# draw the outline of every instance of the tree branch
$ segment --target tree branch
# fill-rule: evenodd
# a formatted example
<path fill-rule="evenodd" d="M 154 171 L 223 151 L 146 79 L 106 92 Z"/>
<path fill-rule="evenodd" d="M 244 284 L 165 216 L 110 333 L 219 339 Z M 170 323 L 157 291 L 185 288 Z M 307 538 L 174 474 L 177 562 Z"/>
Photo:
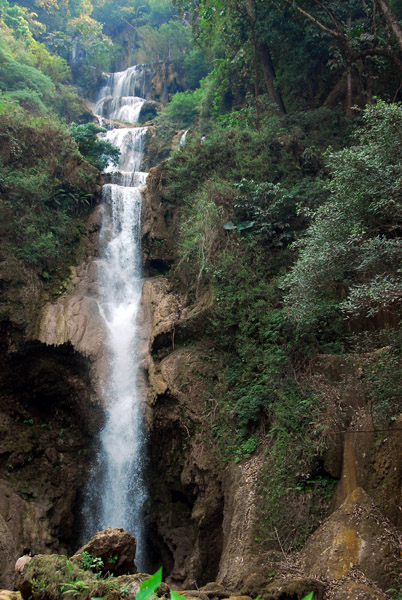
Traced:
<path fill-rule="evenodd" d="M 337 38 L 341 37 L 339 32 L 329 28 L 326 26 L 312 15 L 290 0 L 285 0 L 286 4 L 295 8 L 298 12 L 302 14 L 316 25 L 322 30 Z"/>

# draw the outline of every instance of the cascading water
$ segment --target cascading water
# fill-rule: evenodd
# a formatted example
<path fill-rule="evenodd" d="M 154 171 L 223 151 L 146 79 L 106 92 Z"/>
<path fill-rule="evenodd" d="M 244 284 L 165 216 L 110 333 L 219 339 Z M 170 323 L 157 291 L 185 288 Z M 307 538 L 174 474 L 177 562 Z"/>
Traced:
<path fill-rule="evenodd" d="M 143 506 L 146 499 L 146 487 L 143 474 L 145 443 L 138 377 L 139 360 L 136 348 L 138 341 L 138 315 L 142 290 L 140 240 L 141 208 L 141 188 L 145 184 L 146 174 L 139 171 L 142 160 L 146 128 L 142 127 L 111 128 L 105 135 L 107 139 L 120 148 L 121 154 L 118 169 L 109 166 L 104 173 L 110 182 L 103 186 L 103 221 L 101 235 L 101 247 L 105 248 L 98 262 L 99 288 L 98 304 L 109 334 L 106 341 L 107 357 L 107 381 L 104 387 L 104 397 L 106 417 L 105 425 L 100 434 L 97 460 L 86 494 L 84 513 L 87 537 L 108 526 L 122 527 L 137 537 L 137 567 L 145 569 L 145 545 L 143 521 Z M 145 90 L 140 67 L 132 67 L 126 71 L 110 75 L 95 106 L 97 113 L 106 119 L 123 119 L 135 124 L 145 99 L 133 95 L 140 87 L 145 97 Z"/>

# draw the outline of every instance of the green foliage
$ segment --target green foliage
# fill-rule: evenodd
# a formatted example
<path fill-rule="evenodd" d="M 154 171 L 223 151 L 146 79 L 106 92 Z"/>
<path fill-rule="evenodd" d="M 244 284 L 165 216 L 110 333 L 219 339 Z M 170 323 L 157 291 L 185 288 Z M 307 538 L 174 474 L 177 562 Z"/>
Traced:
<path fill-rule="evenodd" d="M 93 199 L 92 194 L 96 172 L 82 160 L 75 144 L 66 130 L 52 118 L 33 117 L 6 97 L 0 97 L 0 133 L 2 141 L 0 152 L 0 216 L 1 250 L 6 262 L 17 257 L 25 264 L 35 268 L 39 274 L 43 271 L 43 280 L 49 280 L 62 265 L 64 260 L 70 262 L 81 236 L 80 221 L 87 213 Z"/>
<path fill-rule="evenodd" d="M 4 91 L 8 91 L 12 92 L 17 90 L 26 94 L 30 91 L 39 99 L 43 102 L 48 102 L 54 98 L 55 88 L 50 78 L 39 71 L 34 67 L 19 61 L 15 59 L 5 44 L 6 40 L 0 39 L 0 89 Z"/>
<path fill-rule="evenodd" d="M 77 47 L 82 48 L 85 54 L 85 61 L 73 64 L 73 69 L 75 80 L 89 95 L 93 91 L 102 72 L 110 69 L 117 48 L 115 48 L 111 39 L 103 33 L 103 25 L 87 15 L 83 14 L 68 22 L 65 34 L 61 36 L 64 40 L 63 44 L 66 50 L 72 47 Z"/>
<path fill-rule="evenodd" d="M 84 570 L 91 570 L 99 574 L 103 566 L 103 562 L 102 558 L 98 557 L 93 557 L 88 551 L 84 551 L 81 555 L 81 565 Z"/>
<path fill-rule="evenodd" d="M 148 24 L 138 28 L 138 41 L 137 62 L 169 61 L 174 60 L 183 59 L 191 43 L 191 28 L 187 25 L 179 21 L 172 20 L 163 24 L 157 29 Z"/>
<path fill-rule="evenodd" d="M 181 262 L 188 263 L 191 271 L 193 265 L 196 265 L 196 294 L 198 294 L 200 284 L 205 273 L 212 270 L 219 249 L 221 245 L 221 231 L 223 220 L 223 212 L 221 207 L 217 206 L 211 196 L 212 189 L 215 194 L 223 191 L 219 182 L 208 183 L 208 184 L 194 199 L 194 203 L 189 207 L 186 220 L 182 224 L 181 237 L 179 249 L 180 257 Z"/>
<path fill-rule="evenodd" d="M 187 86 L 191 89 L 195 89 L 198 88 L 202 79 L 207 75 L 210 70 L 210 65 L 204 53 L 198 47 L 194 47 L 189 51 L 187 51 L 184 60 L 184 66 Z"/>
<path fill-rule="evenodd" d="M 247 459 L 251 457 L 251 456 L 256 450 L 258 446 L 258 439 L 254 437 L 251 437 L 246 440 L 240 443 L 239 447 L 235 451 L 236 456 L 235 457 L 235 463 L 239 462 L 242 457 Z"/>
<path fill-rule="evenodd" d="M 71 594 L 73 596 L 78 596 L 82 593 L 87 591 L 89 588 L 89 584 L 85 581 L 80 580 L 76 580 L 72 582 L 63 582 L 60 586 L 60 590 L 63 595 Z"/>
<path fill-rule="evenodd" d="M 354 137 L 355 145 L 335 153 L 330 153 L 327 158 L 331 177 L 327 184 L 331 200 L 318 209 L 304 239 L 299 243 L 300 253 L 297 263 L 284 281 L 289 291 L 288 298 L 289 313 L 297 320 L 313 324 L 322 314 L 332 314 L 334 318 L 340 311 L 349 316 L 372 316 L 383 310 L 391 311 L 397 308 L 402 284 L 400 235 L 402 221 L 401 204 L 402 158 L 400 140 L 402 129 L 402 108 L 398 105 L 388 105 L 379 101 L 376 106 L 369 107 L 364 111 L 362 127 L 357 130 Z"/>
<path fill-rule="evenodd" d="M 157 589 L 160 585 L 162 581 L 162 567 L 158 571 L 143 581 L 136 595 L 136 600 L 150 600 Z M 170 600 L 185 600 L 183 596 L 182 596 L 177 592 L 170 590 Z"/>
<path fill-rule="evenodd" d="M 364 366 L 363 374 L 367 383 L 368 395 L 375 421 L 381 425 L 388 425 L 400 414 L 400 400 L 402 392 L 402 346 L 400 332 L 399 331 L 392 345 L 375 354 L 373 359 Z"/>
<path fill-rule="evenodd" d="M 107 131 L 93 123 L 80 124 L 73 124 L 70 129 L 71 137 L 75 140 L 82 155 L 93 165 L 100 170 L 105 169 L 110 162 L 116 166 L 119 162 L 120 150 L 107 140 L 98 138 L 98 134 Z"/>
<path fill-rule="evenodd" d="M 203 92 L 199 87 L 198 89 L 191 91 L 180 92 L 173 95 L 167 105 L 163 110 L 159 121 L 163 120 L 168 120 L 171 125 L 177 129 L 189 127 L 193 122 L 199 111 L 199 107 Z"/>
<path fill-rule="evenodd" d="M 105 597 L 110 590 L 110 583 L 103 579 L 99 578 L 97 574 L 88 570 L 84 570 L 76 563 L 64 557 L 58 556 L 35 556 L 26 568 L 27 577 L 35 576 L 35 584 L 32 589 L 32 599 L 36 600 L 41 597 L 42 599 L 44 592 L 48 598 L 72 597 L 84 600 L 92 597 L 96 597 L 100 598 Z"/>
<path fill-rule="evenodd" d="M 19 102 L 23 107 L 31 112 L 42 113 L 52 111 L 70 121 L 79 118 L 87 109 L 73 88 L 67 84 L 71 77 L 70 70 L 65 59 L 52 55 L 43 44 L 34 39 L 29 28 L 31 23 L 26 22 L 27 32 L 22 36 L 18 36 L 14 28 L 6 27 L 0 27 L 0 88 L 13 99 Z"/>

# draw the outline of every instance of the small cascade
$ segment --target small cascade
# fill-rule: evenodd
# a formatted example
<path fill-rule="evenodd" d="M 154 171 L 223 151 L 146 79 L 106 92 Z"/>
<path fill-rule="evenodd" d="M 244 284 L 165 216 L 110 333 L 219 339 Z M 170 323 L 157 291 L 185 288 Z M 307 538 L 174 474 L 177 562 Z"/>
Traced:
<path fill-rule="evenodd" d="M 185 146 L 186 142 L 186 139 L 189 131 L 188 129 L 184 131 L 180 137 L 178 145 L 178 149 L 180 149 Z"/>
<path fill-rule="evenodd" d="M 118 168 L 109 165 L 105 172 L 106 183 L 103 187 L 103 220 L 101 234 L 102 254 L 98 262 L 99 290 L 98 305 L 106 325 L 108 334 L 105 346 L 107 357 L 107 376 L 103 391 L 105 407 L 105 425 L 100 434 L 97 461 L 85 495 L 84 518 L 87 526 L 84 534 L 87 539 L 97 531 L 108 527 L 123 527 L 137 538 L 137 566 L 142 569 L 146 568 L 143 507 L 146 499 L 146 486 L 143 474 L 144 469 L 145 437 L 143 429 L 142 400 L 139 389 L 138 320 L 142 288 L 140 240 L 141 228 L 141 189 L 144 185 L 147 174 L 140 171 L 147 128 L 141 127 L 111 129 L 104 134 L 107 140 L 122 150 Z M 96 106 L 104 117 L 112 121 L 123 113 L 129 115 L 129 119 L 134 125 L 145 99 L 127 95 L 136 92 L 142 85 L 139 67 L 132 67 L 125 72 L 112 74 L 101 92 Z"/>

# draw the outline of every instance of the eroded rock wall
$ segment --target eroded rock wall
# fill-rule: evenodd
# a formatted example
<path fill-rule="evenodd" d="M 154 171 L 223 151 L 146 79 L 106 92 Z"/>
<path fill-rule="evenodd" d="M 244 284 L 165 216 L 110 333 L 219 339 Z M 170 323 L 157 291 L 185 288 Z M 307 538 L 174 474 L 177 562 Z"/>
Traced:
<path fill-rule="evenodd" d="M 82 265 L 71 269 L 71 277 L 46 300 L 45 294 L 36 293 L 32 301 L 42 304 L 42 310 L 38 306 L 31 312 L 37 318 L 24 329 L 11 321 L 3 320 L 0 329 L 0 514 L 2 526 L 1 543 L 8 549 L 0 573 L 0 587 L 14 588 L 13 565 L 24 546 L 31 546 L 33 551 L 42 553 L 71 551 L 77 540 L 76 519 L 77 499 L 87 477 L 93 453 L 93 440 L 102 423 L 102 412 L 99 401 L 99 376 L 94 376 L 103 356 L 101 321 L 92 296 L 96 285 L 96 269 L 93 261 L 100 223 L 100 210 L 98 206 L 88 220 L 86 233 L 82 242 L 86 249 L 86 259 Z"/>
<path fill-rule="evenodd" d="M 17 351 L 10 351 L 2 355 L 0 385 L 0 512 L 3 525 L 2 543 L 7 545 L 7 568 L 0 577 L 0 586 L 9 587 L 8 572 L 24 546 L 31 546 L 34 552 L 47 553 L 53 551 L 66 552 L 75 541 L 74 514 L 77 493 L 85 481 L 92 449 L 92 437 L 102 421 L 92 406 L 91 389 L 86 361 L 75 352 L 71 344 L 63 344 L 56 349 L 37 342 L 28 342 Z M 2 339 L 11 335 L 3 326 Z"/>
<path fill-rule="evenodd" d="M 158 273 L 168 271 L 173 264 L 177 211 L 164 196 L 161 181 L 163 166 L 150 170 L 145 193 L 145 211 L 143 223 L 143 250 L 145 267 L 154 275 L 144 283 L 143 300 L 149 324 L 149 350 L 145 365 L 149 386 L 148 420 L 150 431 L 150 532 L 153 543 L 162 558 L 169 582 L 183 589 L 193 588 L 216 580 L 227 586 L 238 586 L 253 569 L 259 552 L 254 536 L 255 523 L 258 518 L 256 510 L 257 479 L 263 461 L 261 456 L 254 457 L 240 465 L 228 465 L 223 461 L 212 432 L 216 422 L 217 404 L 212 392 L 223 372 L 218 350 L 206 333 L 211 302 L 208 292 L 193 303 L 189 303 L 187 295 L 174 290 L 170 278 Z"/>

